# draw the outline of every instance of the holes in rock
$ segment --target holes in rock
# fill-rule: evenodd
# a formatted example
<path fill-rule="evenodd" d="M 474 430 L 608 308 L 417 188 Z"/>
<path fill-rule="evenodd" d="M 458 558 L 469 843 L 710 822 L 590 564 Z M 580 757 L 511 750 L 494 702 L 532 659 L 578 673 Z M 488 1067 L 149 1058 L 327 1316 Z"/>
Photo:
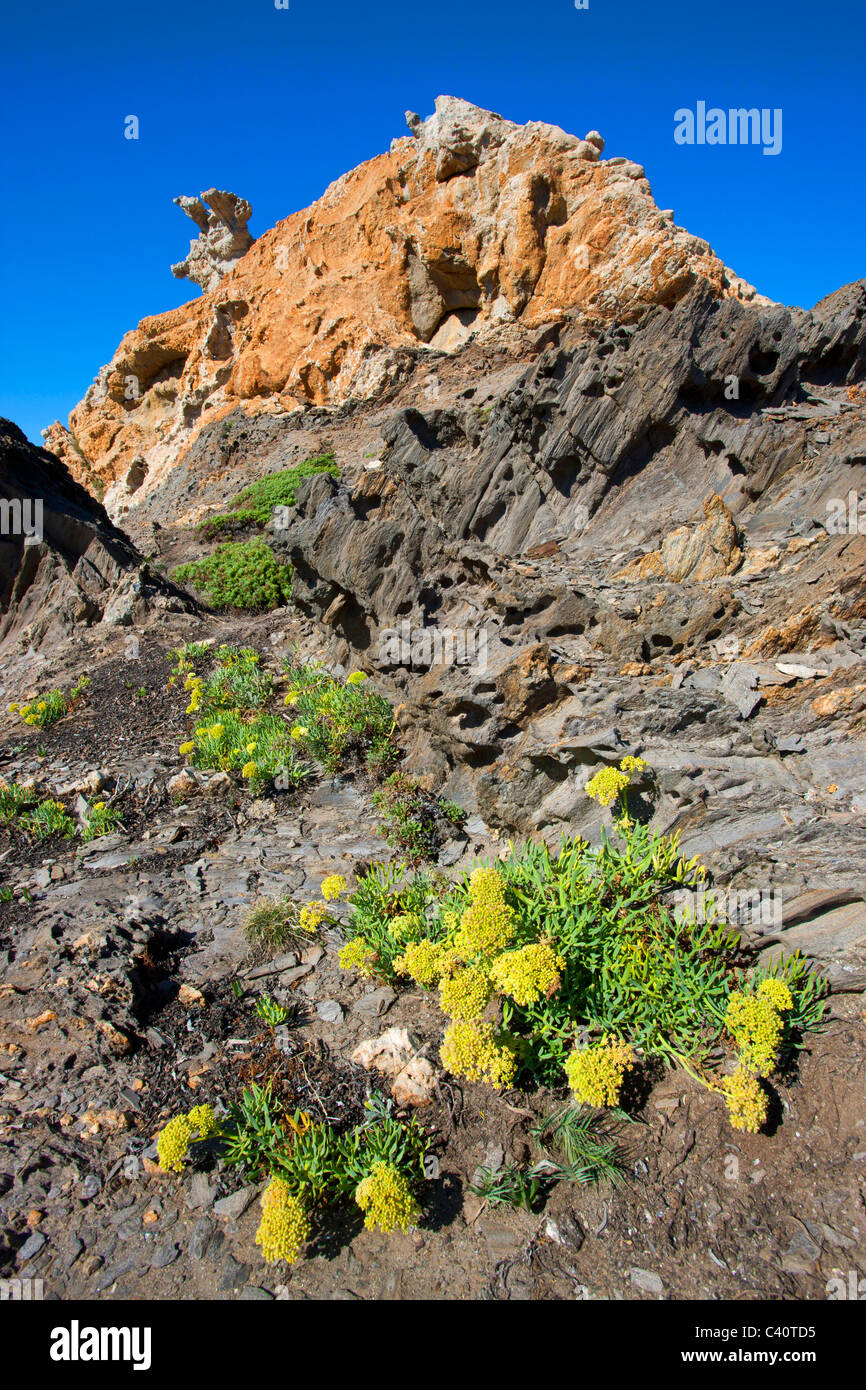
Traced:
<path fill-rule="evenodd" d="M 763 350 L 756 346 L 752 348 L 749 354 L 749 367 L 759 376 L 771 375 L 778 363 L 778 352 Z"/>

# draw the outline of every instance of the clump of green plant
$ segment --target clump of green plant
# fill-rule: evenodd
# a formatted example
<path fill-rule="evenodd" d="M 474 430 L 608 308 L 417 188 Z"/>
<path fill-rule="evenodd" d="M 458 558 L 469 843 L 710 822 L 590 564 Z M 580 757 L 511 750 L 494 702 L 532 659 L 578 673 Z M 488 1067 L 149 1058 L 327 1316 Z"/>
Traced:
<path fill-rule="evenodd" d="M 511 1165 L 497 1169 L 479 1168 L 467 1185 L 470 1192 L 482 1198 L 491 1206 L 504 1205 L 535 1212 L 556 1181 L 564 1174 L 548 1161 L 543 1160 L 528 1167 Z"/>
<path fill-rule="evenodd" d="M 290 1016 L 289 1010 L 270 995 L 264 993 L 256 1003 L 255 1010 L 258 1017 L 269 1026 L 276 1027 L 286 1023 Z"/>
<path fill-rule="evenodd" d="M 61 801 L 48 798 L 43 801 L 32 810 L 20 816 L 19 823 L 22 829 L 32 838 L 39 842 L 58 834 L 64 838 L 71 838 L 75 832 L 75 823 Z"/>
<path fill-rule="evenodd" d="M 309 928 L 300 926 L 302 908 L 287 896 L 279 898 L 267 899 L 256 904 L 247 915 L 243 925 L 243 931 L 250 946 L 254 951 L 269 955 L 274 955 L 309 938 Z"/>
<path fill-rule="evenodd" d="M 189 642 L 169 651 L 167 656 L 173 667 L 175 676 L 196 670 L 204 663 L 212 659 L 214 647 L 213 641 Z"/>
<path fill-rule="evenodd" d="M 238 1167 L 253 1177 L 270 1179 L 261 1200 L 262 1218 L 256 1239 L 266 1262 L 294 1262 L 328 1210 L 351 1203 L 365 1214 L 365 1226 L 385 1232 L 409 1230 L 422 1216 L 414 1193 L 423 1179 L 428 1140 L 414 1116 L 408 1123 L 394 1117 L 392 1104 L 375 1095 L 366 1103 L 367 1115 L 362 1124 L 340 1134 L 328 1122 L 315 1122 L 299 1108 L 291 1112 L 277 1099 L 271 1082 L 262 1087 L 254 1083 L 229 1110 L 225 1121 L 218 1121 L 209 1106 L 170 1120 L 156 1141 L 161 1165 L 167 1171 L 182 1171 L 190 1156 L 190 1142 L 215 1138 L 219 1156 L 228 1167 Z"/>
<path fill-rule="evenodd" d="M 27 726 L 47 727 L 71 712 L 83 692 L 90 684 L 89 678 L 84 676 L 67 692 L 56 689 L 37 695 L 31 700 L 23 704 L 15 702 L 8 707 L 10 713 L 17 713 Z"/>
<path fill-rule="evenodd" d="M 332 452 L 310 458 L 299 464 L 276 472 L 245 487 L 231 502 L 229 511 L 203 520 L 198 525 L 199 532 L 209 536 L 233 532 L 252 526 L 267 527 L 276 508 L 296 506 L 298 487 L 303 480 L 321 473 L 327 473 L 334 477 L 339 477 L 339 469 Z"/>
<path fill-rule="evenodd" d="M 37 799 L 37 794 L 33 788 L 14 783 L 1 782 L 0 787 L 0 824 L 11 824 L 24 808 L 33 804 Z"/>
<path fill-rule="evenodd" d="M 723 1094 L 735 1127 L 757 1129 L 766 1113 L 759 1082 L 777 1065 L 786 1041 L 797 1029 L 819 1024 L 826 987 L 797 956 L 780 961 L 767 972 L 747 972 L 740 936 L 710 912 L 704 920 L 672 912 L 667 902 L 674 891 L 696 893 L 706 874 L 696 859 L 684 860 L 677 836 L 662 836 L 631 817 L 626 794 L 632 777 L 645 773 L 643 760 L 630 757 L 590 779 L 585 790 L 605 806 L 616 805 L 614 823 L 621 845 L 604 834 L 600 846 L 565 837 L 558 853 L 531 842 L 493 864 L 480 864 L 440 892 L 426 878 L 417 892 L 417 909 L 398 927 L 407 944 L 396 954 L 393 899 L 403 890 L 390 879 L 391 868 L 372 869 L 350 900 L 352 938 L 341 954 L 341 965 L 371 974 L 408 976 L 424 988 L 437 988 L 442 1009 L 449 1019 L 440 1052 L 444 1066 L 456 1075 L 500 1087 L 513 1085 L 518 1075 L 555 1087 L 566 1081 L 579 1103 L 599 1107 L 616 1107 L 626 1078 L 642 1056 L 684 1067 L 703 1084 Z M 740 1056 L 735 1076 L 718 1080 L 711 1054 L 729 1038 Z"/>
<path fill-rule="evenodd" d="M 239 773 L 256 795 L 272 785 L 280 790 L 295 789 L 309 774 L 309 768 L 299 757 L 288 725 L 277 716 L 262 711 L 247 716 L 238 710 L 226 709 L 212 722 L 204 722 L 195 728 L 193 736 L 181 745 L 179 751 L 197 768 Z"/>
<path fill-rule="evenodd" d="M 622 1162 L 617 1144 L 602 1131 L 597 1115 L 590 1109 L 570 1100 L 536 1123 L 531 1132 L 535 1140 L 544 1147 L 552 1146 L 562 1152 L 565 1163 L 564 1171 L 570 1180 L 594 1184 L 607 1180 L 614 1186 L 620 1186 L 624 1181 Z"/>
<path fill-rule="evenodd" d="M 214 656 L 214 669 L 203 681 L 194 675 L 187 676 L 187 689 L 198 691 L 198 698 L 193 708 L 200 708 L 206 713 L 215 713 L 228 706 L 237 709 L 260 709 L 266 704 L 273 691 L 273 677 L 261 668 L 261 658 L 255 649 L 224 645 L 216 649 Z"/>
<path fill-rule="evenodd" d="M 289 687 L 284 704 L 293 709 L 297 722 L 295 729 L 302 744 L 328 772 L 334 772 L 353 756 L 363 756 L 371 770 L 383 768 L 397 761 L 400 755 L 394 739 L 394 715 L 385 697 L 368 688 L 364 672 L 354 672 L 341 682 L 316 664 L 298 664 L 286 660 L 285 665 Z"/>
<path fill-rule="evenodd" d="M 426 871 L 412 871 L 406 860 L 374 865 L 359 878 L 356 890 L 349 897 L 351 935 L 338 954 L 341 967 L 368 977 L 378 976 L 390 980 L 401 973 L 401 964 L 407 953 L 411 953 L 416 943 L 426 941 L 433 956 L 438 960 L 437 947 L 445 935 L 445 927 L 438 909 L 436 881 Z"/>
<path fill-rule="evenodd" d="M 86 843 L 109 834 L 114 830 L 123 828 L 123 820 L 120 812 L 103 801 L 96 801 L 88 808 L 81 834 L 82 841 Z"/>
<path fill-rule="evenodd" d="M 191 583 L 198 588 L 210 606 L 216 609 L 228 608 L 240 611 L 267 611 L 286 604 L 292 596 L 292 566 L 278 560 L 270 546 L 261 539 L 239 542 L 225 542 L 210 555 L 177 567 L 173 576 L 179 583 Z"/>
<path fill-rule="evenodd" d="M 456 803 L 441 798 L 423 789 L 419 780 L 401 771 L 396 771 L 387 777 L 382 787 L 373 794 L 373 804 L 382 815 L 381 833 L 389 844 L 405 853 L 414 861 L 424 859 L 435 860 L 446 837 L 465 823 L 466 814 Z"/>

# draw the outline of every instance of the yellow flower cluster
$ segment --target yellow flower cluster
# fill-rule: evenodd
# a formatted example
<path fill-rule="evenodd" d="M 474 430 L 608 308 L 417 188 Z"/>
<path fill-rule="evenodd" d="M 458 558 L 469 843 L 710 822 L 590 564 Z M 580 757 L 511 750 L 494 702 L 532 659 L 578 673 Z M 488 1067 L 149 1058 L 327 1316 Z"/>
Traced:
<path fill-rule="evenodd" d="M 620 761 L 620 769 L 627 774 L 634 772 L 642 772 L 649 766 L 648 762 L 642 758 L 631 755 L 627 755 Z"/>
<path fill-rule="evenodd" d="M 299 697 L 299 693 L 293 690 L 286 694 L 284 701 L 284 706 L 292 706 L 296 705 Z"/>
<path fill-rule="evenodd" d="M 627 754 L 619 763 L 619 768 L 607 767 L 602 769 L 591 778 L 585 785 L 587 795 L 596 800 L 604 807 L 619 799 L 629 784 L 632 773 L 644 771 L 648 766 L 647 760 Z"/>
<path fill-rule="evenodd" d="M 309 1219 L 301 1200 L 291 1192 L 288 1183 L 281 1179 L 272 1179 L 261 1198 L 262 1218 L 254 1242 L 261 1247 L 264 1260 L 269 1263 L 284 1260 L 290 1264 L 296 1261 L 303 1245 L 309 1239 L 311 1231 Z"/>
<path fill-rule="evenodd" d="M 437 943 L 424 938 L 415 942 L 408 943 L 402 955 L 394 961 L 394 968 L 399 974 L 409 976 L 424 988 L 429 988 L 438 981 L 448 970 L 452 961 L 451 954 L 443 943 Z"/>
<path fill-rule="evenodd" d="M 291 729 L 290 734 L 291 739 L 296 742 L 308 736 L 309 732 L 308 727 L 298 724 Z"/>
<path fill-rule="evenodd" d="M 166 1172 L 182 1172 L 192 1136 L 192 1126 L 187 1115 L 179 1115 L 168 1122 L 160 1132 L 157 1139 L 157 1154 L 160 1168 Z"/>
<path fill-rule="evenodd" d="M 517 1071 L 517 1058 L 511 1048 L 497 1044 L 493 1024 L 477 1020 L 464 1021 L 454 1019 L 444 1033 L 440 1056 L 444 1067 L 454 1075 L 462 1076 L 471 1081 L 485 1081 L 494 1086 L 503 1087 L 511 1084 Z"/>
<path fill-rule="evenodd" d="M 252 760 L 245 763 L 241 770 L 242 777 L 246 779 L 251 779 L 255 777 L 258 771 L 257 764 Z"/>
<path fill-rule="evenodd" d="M 501 955 L 493 964 L 490 971 L 490 979 L 497 990 L 509 996 L 520 1006 L 528 1006 L 544 995 L 550 997 L 559 988 L 561 981 L 560 973 L 565 967 L 565 962 L 548 941 L 541 941 Z"/>
<path fill-rule="evenodd" d="M 585 792 L 591 798 L 597 800 L 601 806 L 606 807 L 619 798 L 630 782 L 628 775 L 615 768 L 606 767 L 594 775 L 585 785 Z"/>
<path fill-rule="evenodd" d="M 333 901 L 338 899 L 346 890 L 346 880 L 342 875 L 334 874 L 326 877 L 323 881 L 321 887 L 321 892 L 322 896 L 325 901 Z"/>
<path fill-rule="evenodd" d="M 756 1133 L 766 1121 L 768 1108 L 768 1096 L 757 1078 L 741 1064 L 734 1073 L 724 1078 L 722 1086 L 732 1126 L 736 1129 Z"/>
<path fill-rule="evenodd" d="M 441 981 L 439 989 L 441 1006 L 444 1012 L 453 1018 L 464 1022 L 479 1019 L 492 995 L 492 988 L 486 975 L 478 968 L 470 965 L 459 970 Z"/>
<path fill-rule="evenodd" d="M 325 905 L 314 902 L 303 907 L 300 913 L 299 924 L 302 929 L 308 931 L 315 931 L 318 926 L 325 918 L 326 914 Z"/>
<path fill-rule="evenodd" d="M 202 1104 L 191 1109 L 188 1113 L 176 1116 L 166 1124 L 157 1137 L 157 1152 L 160 1168 L 166 1172 L 182 1172 L 188 1155 L 189 1145 L 194 1140 L 204 1140 L 220 1132 L 220 1125 L 210 1104 Z"/>
<path fill-rule="evenodd" d="M 454 943 L 457 950 L 467 960 L 479 955 L 489 958 L 499 954 L 512 942 L 515 930 L 514 912 L 506 902 L 503 880 L 495 868 L 479 867 L 472 872 L 469 887 L 469 905 L 463 913 Z"/>
<path fill-rule="evenodd" d="M 582 1103 L 600 1107 L 609 1107 L 617 1104 L 625 1073 L 633 1068 L 635 1060 L 634 1053 L 628 1044 L 615 1037 L 606 1037 L 598 1043 L 572 1053 L 564 1066 L 570 1088 Z"/>
<path fill-rule="evenodd" d="M 746 994 L 735 990 L 730 995 L 725 1017 L 726 1026 L 736 1042 L 740 1053 L 742 1066 L 760 1077 L 769 1076 L 775 1067 L 785 1025 L 780 1013 L 766 993 Z"/>
<path fill-rule="evenodd" d="M 378 1229 L 386 1235 L 396 1230 L 407 1232 L 416 1224 L 421 1211 L 413 1197 L 406 1177 L 394 1166 L 381 1160 L 374 1164 L 369 1175 L 360 1182 L 355 1192 L 355 1200 L 365 1215 L 365 1227 L 370 1230 Z"/>
<path fill-rule="evenodd" d="M 368 678 L 365 673 L 360 671 L 355 671 L 349 675 L 346 681 L 346 685 L 350 686 L 362 683 Z"/>
<path fill-rule="evenodd" d="M 187 676 L 184 684 L 185 688 L 190 694 L 190 702 L 187 708 L 187 713 L 194 713 L 200 709 L 202 701 L 202 694 L 204 686 L 204 681 L 193 672 L 190 672 Z"/>
<path fill-rule="evenodd" d="M 758 988 L 757 992 L 760 997 L 768 999 L 777 1010 L 781 1013 L 790 1011 L 793 1007 L 793 999 L 789 986 L 783 981 L 774 977 L 768 977 L 762 981 Z"/>
<path fill-rule="evenodd" d="M 179 746 L 179 753 L 183 756 L 187 756 L 195 750 L 196 746 L 195 741 L 187 741 Z"/>
<path fill-rule="evenodd" d="M 364 942 L 362 938 L 354 938 L 345 944 L 340 950 L 338 958 L 341 968 L 348 970 L 354 970 L 362 976 L 372 977 L 375 972 L 376 952 Z"/>
<path fill-rule="evenodd" d="M 202 1104 L 195 1107 L 188 1112 L 187 1118 L 192 1129 L 201 1141 L 219 1133 L 220 1126 L 212 1107 L 208 1104 Z"/>

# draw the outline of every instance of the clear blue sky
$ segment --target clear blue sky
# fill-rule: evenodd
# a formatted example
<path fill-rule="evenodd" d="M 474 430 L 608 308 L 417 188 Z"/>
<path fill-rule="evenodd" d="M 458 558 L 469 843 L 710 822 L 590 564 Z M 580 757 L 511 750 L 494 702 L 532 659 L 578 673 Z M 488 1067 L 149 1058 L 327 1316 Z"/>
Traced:
<path fill-rule="evenodd" d="M 840 285 L 865 274 L 864 86 L 866 21 L 862 0 L 592 0 L 584 12 L 568 0 L 441 0 L 433 5 L 394 0 L 294 0 L 282 11 L 269 0 L 147 0 L 135 4 L 90 0 L 82 5 L 46 1 L 5 7 L 2 113 L 3 226 L 0 408 L 39 443 L 39 428 L 68 414 L 128 328 L 199 293 L 193 286 L 173 279 L 168 266 L 185 255 L 193 228 L 171 199 L 215 185 L 241 193 L 253 203 L 253 234 L 314 200 L 331 180 L 403 135 L 405 108 L 428 115 L 439 92 L 460 96 L 518 121 L 545 120 L 579 135 L 597 127 L 607 139 L 606 155 L 623 154 L 644 164 L 659 207 L 673 207 L 677 222 L 706 239 L 727 264 L 773 298 L 807 307 Z M 679 147 L 673 141 L 674 110 L 701 100 L 709 106 L 783 108 L 783 148 L 778 157 L 764 156 L 760 147 Z M 123 139 L 123 120 L 130 113 L 140 117 L 140 140 Z"/>

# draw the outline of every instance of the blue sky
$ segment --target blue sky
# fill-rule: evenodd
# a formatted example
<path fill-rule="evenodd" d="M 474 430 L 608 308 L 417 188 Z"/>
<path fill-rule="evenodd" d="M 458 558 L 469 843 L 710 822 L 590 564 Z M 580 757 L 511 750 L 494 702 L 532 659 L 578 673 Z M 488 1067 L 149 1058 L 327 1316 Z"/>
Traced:
<path fill-rule="evenodd" d="M 6 6 L 2 24 L 6 62 L 0 103 L 4 205 L 0 347 L 0 413 L 12 418 L 38 443 L 41 426 L 66 417 L 128 328 L 199 293 L 194 286 L 173 279 L 168 266 L 184 257 L 193 228 L 171 199 L 216 185 L 240 193 L 252 202 L 254 235 L 318 197 L 330 181 L 405 133 L 404 109 L 428 115 L 439 92 L 463 97 L 517 121 L 546 120 L 580 135 L 595 127 L 607 138 L 606 156 L 622 153 L 644 165 L 657 201 L 765 294 L 806 307 L 866 271 L 863 103 L 866 25 L 862 0 L 732 0 L 710 5 L 691 0 L 593 0 L 580 12 L 571 0 L 437 0 L 435 6 L 393 1 L 291 0 L 286 11 L 265 0 L 153 0 L 134 5 L 94 0 L 81 7 L 50 0 L 38 6 Z M 783 146 L 777 157 L 750 146 L 679 146 L 673 141 L 674 111 L 703 101 L 709 106 L 783 109 Z M 123 139 L 124 117 L 139 116 L 140 140 Z"/>

